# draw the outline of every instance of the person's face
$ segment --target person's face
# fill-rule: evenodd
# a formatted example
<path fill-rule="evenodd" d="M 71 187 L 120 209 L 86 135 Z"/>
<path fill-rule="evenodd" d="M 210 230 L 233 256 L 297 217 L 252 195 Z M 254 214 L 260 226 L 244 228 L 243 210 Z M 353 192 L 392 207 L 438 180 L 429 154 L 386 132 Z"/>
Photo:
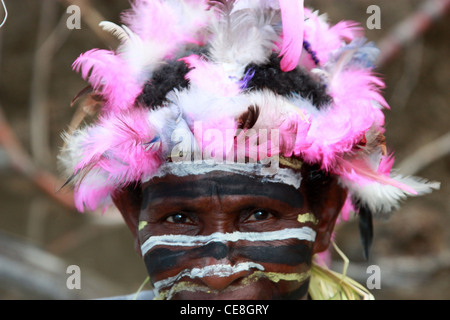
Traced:
<path fill-rule="evenodd" d="M 310 173 L 303 170 L 302 174 L 306 175 L 298 189 L 287 184 L 267 182 L 248 176 L 217 171 L 202 175 L 181 177 L 170 175 L 154 179 L 141 186 L 140 207 L 127 205 L 118 197 L 115 201 L 136 237 L 138 249 L 142 254 L 152 283 L 162 298 L 175 299 L 302 299 L 307 297 L 312 255 L 326 249 L 335 220 L 345 198 L 345 193 L 332 178 L 314 180 Z"/>

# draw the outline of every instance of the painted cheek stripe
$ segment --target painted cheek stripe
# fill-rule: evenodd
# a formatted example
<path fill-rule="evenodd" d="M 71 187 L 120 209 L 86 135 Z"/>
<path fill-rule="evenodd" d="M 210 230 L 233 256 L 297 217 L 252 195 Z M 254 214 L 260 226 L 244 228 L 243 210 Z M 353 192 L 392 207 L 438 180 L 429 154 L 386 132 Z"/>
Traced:
<path fill-rule="evenodd" d="M 262 232 L 241 232 L 237 231 L 232 233 L 214 233 L 210 235 L 198 236 L 176 235 L 171 235 L 151 236 L 142 244 L 141 248 L 142 256 L 145 256 L 146 253 L 154 247 L 159 245 L 170 246 L 193 246 L 206 245 L 212 242 L 234 242 L 243 240 L 246 241 L 275 241 L 291 239 L 305 240 L 306 241 L 314 242 L 317 233 L 309 227 L 305 227 L 299 228 L 288 228 L 276 231 Z"/>
<path fill-rule="evenodd" d="M 243 259 L 257 263 L 272 263 L 293 266 L 306 263 L 309 267 L 311 262 L 312 252 L 308 244 L 302 243 L 287 245 L 277 245 L 273 246 L 267 244 L 263 246 L 231 246 L 227 243 L 217 242 L 213 242 L 204 246 L 200 246 L 192 248 L 177 248 L 174 250 L 164 247 L 160 247 L 150 250 L 144 257 L 144 261 L 150 276 L 162 272 L 175 266 L 193 266 L 190 262 L 200 259 L 206 259 L 213 258 L 218 261 L 224 259 L 231 261 L 238 261 L 238 259 Z"/>
<path fill-rule="evenodd" d="M 298 215 L 297 221 L 301 223 L 305 223 L 310 222 L 316 225 L 320 222 L 319 221 L 315 216 L 314 214 L 310 213 L 303 213 Z"/>
<path fill-rule="evenodd" d="M 148 223 L 147 221 L 139 221 L 138 226 L 138 231 L 139 231 L 143 230 Z"/>

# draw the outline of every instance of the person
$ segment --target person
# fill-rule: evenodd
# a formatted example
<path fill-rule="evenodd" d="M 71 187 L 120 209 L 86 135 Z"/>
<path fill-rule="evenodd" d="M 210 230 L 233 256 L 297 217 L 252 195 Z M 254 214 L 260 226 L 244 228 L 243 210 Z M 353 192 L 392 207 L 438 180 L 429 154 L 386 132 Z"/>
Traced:
<path fill-rule="evenodd" d="M 103 21 L 101 27 L 117 36 L 121 43 L 117 50 L 93 49 L 79 56 L 73 66 L 90 84 L 93 94 L 101 104 L 96 121 L 66 134 L 60 160 L 74 189 L 76 207 L 81 211 L 116 205 L 136 240 L 136 250 L 143 258 L 153 290 L 147 297 L 158 299 L 268 299 L 373 298 L 368 291 L 354 283 L 348 284 L 354 294 L 339 288 L 328 295 L 322 290 L 326 273 L 331 280 L 333 273 L 317 263 L 317 257 L 328 250 L 336 223 L 346 220 L 351 212 L 358 213 L 363 252 L 368 256 L 372 238 L 372 218 L 387 218 L 405 196 L 425 194 L 439 187 L 439 183 L 400 175 L 392 170 L 394 158 L 386 149 L 383 108 L 389 108 L 381 93 L 384 83 L 372 72 L 378 49 L 364 38 L 362 28 L 356 23 L 346 20 L 331 26 L 324 16 L 307 8 L 298 0 L 263 1 L 225 0 L 205 1 L 195 0 L 171 1 L 135 0 L 122 16 L 123 26 Z"/>

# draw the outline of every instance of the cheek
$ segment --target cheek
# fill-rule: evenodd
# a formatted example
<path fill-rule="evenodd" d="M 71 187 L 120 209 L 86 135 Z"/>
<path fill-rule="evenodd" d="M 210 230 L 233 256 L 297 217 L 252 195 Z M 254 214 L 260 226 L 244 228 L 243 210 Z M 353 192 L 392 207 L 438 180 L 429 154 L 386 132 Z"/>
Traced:
<path fill-rule="evenodd" d="M 308 290 L 312 257 L 312 243 L 293 241 L 289 241 L 288 243 L 284 242 L 274 246 L 263 246 L 259 248 L 249 247 L 245 249 L 249 257 L 259 260 L 264 268 L 260 275 L 261 279 L 268 279 L 275 286 L 276 298 L 285 299 L 298 299 L 305 296 Z"/>

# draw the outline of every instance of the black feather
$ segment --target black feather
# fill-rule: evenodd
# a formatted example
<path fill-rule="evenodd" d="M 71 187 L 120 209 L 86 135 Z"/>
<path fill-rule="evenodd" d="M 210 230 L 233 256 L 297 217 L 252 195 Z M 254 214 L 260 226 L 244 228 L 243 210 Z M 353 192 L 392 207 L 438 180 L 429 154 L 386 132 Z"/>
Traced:
<path fill-rule="evenodd" d="M 359 229 L 361 241 L 362 242 L 364 258 L 368 261 L 373 238 L 373 223 L 372 212 L 365 206 L 360 206 L 359 211 Z"/>
<path fill-rule="evenodd" d="M 259 106 L 255 105 L 250 105 L 252 106 L 249 106 L 247 111 L 242 114 L 239 118 L 237 122 L 237 128 L 240 129 L 246 130 L 247 129 L 251 129 L 255 124 L 258 119 L 260 113 L 260 109 Z"/>
<path fill-rule="evenodd" d="M 72 174 L 66 181 L 55 193 L 57 193 L 61 191 L 63 189 L 70 183 L 72 182 L 76 175 L 77 174 Z"/>

